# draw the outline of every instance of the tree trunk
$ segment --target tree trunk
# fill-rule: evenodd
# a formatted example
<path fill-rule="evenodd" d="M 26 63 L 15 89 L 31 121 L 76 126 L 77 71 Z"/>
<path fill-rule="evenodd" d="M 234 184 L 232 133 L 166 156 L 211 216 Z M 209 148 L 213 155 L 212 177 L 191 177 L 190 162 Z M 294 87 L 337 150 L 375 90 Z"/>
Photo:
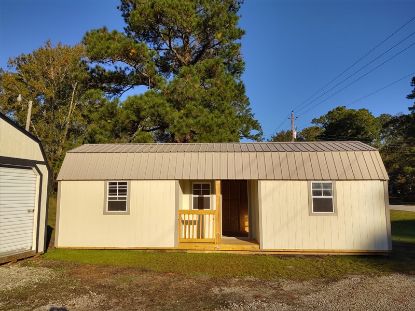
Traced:
<path fill-rule="evenodd" d="M 69 129 L 72 114 L 74 110 L 75 106 L 75 99 L 74 101 L 77 86 L 78 82 L 75 82 L 73 86 L 70 103 L 68 111 L 68 114 L 66 118 L 64 126 L 65 126 L 60 143 L 58 147 L 58 149 L 56 157 L 58 159 L 60 159 L 67 136 Z"/>

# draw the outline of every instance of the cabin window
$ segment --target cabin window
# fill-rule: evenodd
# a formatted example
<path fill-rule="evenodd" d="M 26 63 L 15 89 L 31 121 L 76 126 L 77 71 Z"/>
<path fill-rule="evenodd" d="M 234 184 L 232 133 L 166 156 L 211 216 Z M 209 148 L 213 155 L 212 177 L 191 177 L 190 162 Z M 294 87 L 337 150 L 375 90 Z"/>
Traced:
<path fill-rule="evenodd" d="M 207 182 L 205 183 L 193 183 L 192 186 L 192 209 L 195 210 L 204 210 L 210 209 L 211 203 L 211 184 Z"/>
<path fill-rule="evenodd" d="M 311 182 L 311 207 L 312 213 L 323 214 L 334 214 L 333 189 L 333 182 Z"/>
<path fill-rule="evenodd" d="M 107 181 L 107 199 L 106 210 L 108 213 L 117 212 L 128 212 L 128 181 Z"/>

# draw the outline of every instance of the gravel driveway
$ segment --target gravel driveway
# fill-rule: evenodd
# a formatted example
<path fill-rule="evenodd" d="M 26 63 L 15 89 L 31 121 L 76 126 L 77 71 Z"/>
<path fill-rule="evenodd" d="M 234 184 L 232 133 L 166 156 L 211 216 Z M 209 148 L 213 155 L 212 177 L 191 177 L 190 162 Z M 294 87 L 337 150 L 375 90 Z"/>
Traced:
<path fill-rule="evenodd" d="M 206 276 L 188 277 L 176 274 L 141 271 L 135 269 L 73 265 L 64 268 L 57 266 L 25 266 L 23 263 L 0 267 L 0 310 L 151 310 L 317 310 L 415 310 L 415 276 L 395 274 L 377 276 L 353 276 L 334 281 L 323 280 L 303 281 L 274 280 L 267 281 L 250 278 L 236 279 L 214 279 Z"/>

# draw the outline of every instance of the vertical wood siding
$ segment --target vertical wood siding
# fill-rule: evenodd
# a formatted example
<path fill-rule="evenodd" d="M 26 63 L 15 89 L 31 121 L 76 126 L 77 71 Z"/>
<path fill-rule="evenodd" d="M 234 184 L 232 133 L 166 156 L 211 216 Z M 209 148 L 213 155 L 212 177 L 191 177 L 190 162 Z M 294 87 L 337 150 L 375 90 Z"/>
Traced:
<path fill-rule="evenodd" d="M 175 181 L 130 181 L 130 214 L 116 215 L 104 215 L 105 189 L 105 181 L 60 181 L 59 232 L 57 247 L 174 247 L 175 239 Z"/>
<path fill-rule="evenodd" d="M 39 147 L 38 143 L 27 136 L 12 126 L 4 120 L 0 119 L 0 156 L 9 157 L 21 158 L 42 161 L 44 160 L 43 156 Z"/>
<path fill-rule="evenodd" d="M 337 181 L 335 185 L 336 215 L 325 216 L 309 214 L 309 196 L 308 183 L 304 181 L 259 181 L 260 185 L 262 230 L 262 249 L 300 250 L 388 250 L 387 218 L 384 197 L 383 181 Z"/>

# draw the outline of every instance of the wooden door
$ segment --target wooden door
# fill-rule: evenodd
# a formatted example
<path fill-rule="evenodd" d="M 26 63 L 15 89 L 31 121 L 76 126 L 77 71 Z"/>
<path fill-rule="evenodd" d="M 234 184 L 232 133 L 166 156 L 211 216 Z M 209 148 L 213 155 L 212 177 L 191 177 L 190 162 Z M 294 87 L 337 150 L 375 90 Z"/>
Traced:
<path fill-rule="evenodd" d="M 248 210 L 247 181 L 243 180 L 224 180 L 222 183 L 222 233 L 226 236 L 247 236 L 249 231 Z"/>

